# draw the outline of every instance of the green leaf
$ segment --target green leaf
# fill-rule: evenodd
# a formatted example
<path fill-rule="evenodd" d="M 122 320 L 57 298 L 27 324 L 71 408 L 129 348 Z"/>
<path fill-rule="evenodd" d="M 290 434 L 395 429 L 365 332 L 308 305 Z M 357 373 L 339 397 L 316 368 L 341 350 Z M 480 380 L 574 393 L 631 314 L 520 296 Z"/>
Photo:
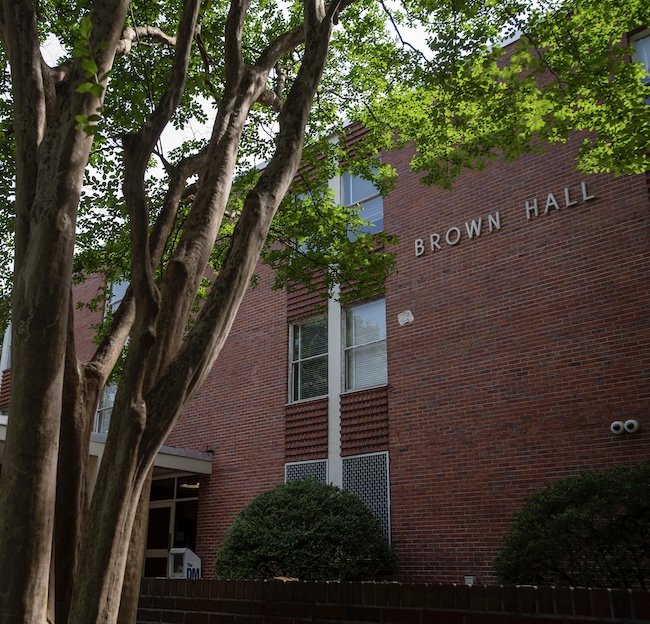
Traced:
<path fill-rule="evenodd" d="M 84 16 L 80 23 L 80 31 L 82 39 L 88 40 L 90 36 L 92 29 L 92 22 L 88 16 Z"/>
<path fill-rule="evenodd" d="M 91 93 L 94 86 L 94 83 L 88 82 L 86 82 L 81 84 L 76 88 L 76 92 L 81 93 Z"/>
<path fill-rule="evenodd" d="M 95 76 L 98 72 L 98 66 L 92 58 L 85 57 L 81 59 L 81 64 L 87 77 Z"/>
<path fill-rule="evenodd" d="M 100 84 L 96 83 L 92 83 L 92 85 L 90 91 L 96 98 L 100 98 L 101 97 L 104 90 L 104 87 Z"/>

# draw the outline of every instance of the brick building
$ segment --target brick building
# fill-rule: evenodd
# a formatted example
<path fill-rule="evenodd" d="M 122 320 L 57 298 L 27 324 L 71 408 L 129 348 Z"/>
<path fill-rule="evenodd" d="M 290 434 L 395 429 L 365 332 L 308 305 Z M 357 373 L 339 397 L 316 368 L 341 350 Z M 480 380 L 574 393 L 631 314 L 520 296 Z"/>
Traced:
<path fill-rule="evenodd" d="M 383 202 L 384 228 L 398 235 L 397 270 L 388 282 L 385 300 L 344 310 L 331 301 L 326 314 L 314 310 L 315 298 L 305 292 L 271 292 L 271 275 L 262 269 L 260 287 L 249 292 L 223 352 L 211 374 L 170 437 L 169 444 L 213 453 L 212 476 L 201 478 L 196 547 L 207 571 L 234 516 L 259 492 L 306 473 L 353 490 L 368 502 L 385 526 L 399 555 L 399 578 L 459 582 L 469 575 L 488 582 L 495 548 L 524 496 L 554 479 L 587 470 L 647 460 L 650 449 L 648 412 L 650 357 L 650 202 L 647 176 L 582 175 L 573 168 L 576 145 L 568 144 L 511 163 L 495 162 L 484 171 L 463 174 L 453 192 L 423 187 L 409 168 L 408 150 L 383 156 L 399 173 L 399 185 Z M 612 434 L 611 422 L 637 420 L 642 428 L 636 433 Z"/>
<path fill-rule="evenodd" d="M 379 226 L 399 237 L 396 272 L 389 279 L 384 299 L 345 308 L 330 300 L 326 311 L 314 309 L 317 297 L 304 291 L 272 292 L 270 271 L 260 267 L 260 286 L 248 292 L 230 336 L 212 372 L 183 415 L 158 459 L 152 496 L 146 575 L 165 575 L 168 548 L 190 546 L 203 559 L 203 575 L 209 577 L 217 551 L 234 517 L 255 495 L 286 480 L 308 475 L 355 491 L 379 517 L 398 554 L 398 579 L 414 581 L 462 582 L 467 575 L 488 583 L 495 548 L 525 496 L 555 479 L 585 471 L 646 460 L 650 454 L 649 390 L 650 356 L 650 178 L 646 176 L 585 175 L 575 170 L 576 141 L 510 162 L 494 161 L 483 171 L 462 174 L 453 192 L 425 187 L 410 170 L 408 149 L 382 155 L 400 174 L 396 189 L 382 200 L 360 179 L 343 178 L 332 182 L 342 201 L 361 201 Z M 635 433 L 612 433 L 611 424 L 637 420 L 641 428 Z M 100 457 L 104 426 L 99 418 L 93 453 Z M 9 370 L 0 389 L 0 409 L 7 407 Z M 0 414 L 0 452 L 7 418 Z M 90 319 L 79 317 L 78 326 L 88 325 Z M 5 347 L 2 368 L 9 368 Z"/>

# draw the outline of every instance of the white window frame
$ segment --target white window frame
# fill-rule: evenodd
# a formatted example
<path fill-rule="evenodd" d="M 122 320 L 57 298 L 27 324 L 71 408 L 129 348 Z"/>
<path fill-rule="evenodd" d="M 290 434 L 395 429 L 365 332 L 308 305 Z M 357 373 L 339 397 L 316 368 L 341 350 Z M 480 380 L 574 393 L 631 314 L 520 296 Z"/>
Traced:
<path fill-rule="evenodd" d="M 373 224 L 371 225 L 362 227 L 359 232 L 366 233 L 375 233 L 384 231 L 384 220 L 383 199 L 380 194 L 378 189 L 373 185 L 374 192 L 366 196 L 359 198 L 351 202 L 347 196 L 347 183 L 352 184 L 354 180 L 361 180 L 369 185 L 373 183 L 360 176 L 355 176 L 348 172 L 344 172 L 340 177 L 340 192 L 341 202 L 343 206 L 359 205 L 359 209 L 358 213 L 359 217 Z M 381 223 L 379 224 L 364 215 L 366 204 L 378 198 L 381 203 Z"/>
<path fill-rule="evenodd" d="M 102 401 L 104 400 L 108 393 L 112 391 L 115 392 L 117 385 L 113 383 L 107 383 L 101 391 L 100 397 L 96 411 L 93 427 L 93 431 L 97 433 L 107 433 L 110 426 L 110 420 L 114 404 L 114 393 L 113 396 L 113 402 L 109 405 L 102 405 Z M 102 430 L 102 422 L 107 418 L 108 420 L 105 430 Z"/>
<path fill-rule="evenodd" d="M 294 360 L 294 352 L 295 334 L 296 328 L 312 323 L 315 324 L 319 321 L 324 322 L 326 332 L 328 333 L 328 324 L 326 314 L 297 321 L 290 324 L 289 339 L 289 386 L 288 391 L 290 403 L 294 403 L 316 399 L 328 396 L 329 388 L 329 382 L 322 394 L 307 397 L 297 396 L 300 393 L 294 392 L 295 388 L 301 388 L 299 380 L 296 380 L 296 375 L 301 375 L 302 365 L 306 362 L 313 361 L 321 359 L 325 361 L 329 370 L 329 352 L 327 334 L 324 343 L 327 349 L 322 353 L 304 358 L 300 357 Z M 296 387 L 296 381 L 298 381 L 298 385 Z"/>
<path fill-rule="evenodd" d="M 645 68 L 648 75 L 641 81 L 645 84 L 650 83 L 650 30 L 646 30 L 631 37 L 631 44 L 634 49 L 633 60 L 642 64 Z M 643 50 L 645 54 L 643 56 L 639 56 L 639 50 L 638 43 L 643 40 L 647 40 L 647 44 L 645 45 Z"/>
<path fill-rule="evenodd" d="M 387 353 L 386 336 L 387 332 L 385 310 L 385 299 L 378 299 L 373 301 L 349 307 L 342 310 L 342 316 L 341 320 L 342 328 L 342 343 L 343 377 L 342 386 L 345 392 L 351 392 L 373 388 L 386 386 L 388 382 L 387 357 Z M 384 337 L 380 339 L 352 345 L 348 345 L 348 313 L 364 306 L 368 306 L 382 302 L 384 309 Z M 376 383 L 361 385 L 350 383 L 350 376 L 349 355 L 361 347 L 365 347 L 382 344 L 384 345 L 385 361 L 384 360 L 385 369 L 385 377 L 380 383 Z"/>
<path fill-rule="evenodd" d="M 0 373 L 5 370 L 11 368 L 11 354 L 12 332 L 12 328 L 11 324 L 9 324 L 4 334 L 3 339 L 0 358 Z"/>
<path fill-rule="evenodd" d="M 129 280 L 119 280 L 110 284 L 110 296 L 108 299 L 105 310 L 106 314 L 110 313 L 112 314 L 117 310 L 123 299 L 130 284 Z"/>
<path fill-rule="evenodd" d="M 633 49 L 633 60 L 642 64 L 646 71 L 646 76 L 641 80 L 644 85 L 650 85 L 650 30 L 645 30 L 630 38 L 630 42 Z M 643 51 L 645 55 L 639 56 L 640 47 L 637 44 L 642 40 L 646 41 Z M 650 105 L 650 96 L 648 96 L 644 99 L 645 105 Z"/>

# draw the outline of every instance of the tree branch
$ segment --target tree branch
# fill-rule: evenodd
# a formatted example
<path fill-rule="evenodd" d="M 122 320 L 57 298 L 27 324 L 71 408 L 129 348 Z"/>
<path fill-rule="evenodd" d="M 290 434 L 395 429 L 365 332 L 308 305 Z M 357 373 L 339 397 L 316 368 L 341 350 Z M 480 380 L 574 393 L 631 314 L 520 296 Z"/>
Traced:
<path fill-rule="evenodd" d="M 128 55 L 135 44 L 139 43 L 141 38 L 148 38 L 159 44 L 175 47 L 177 42 L 177 37 L 168 35 L 160 28 L 153 26 L 143 25 L 145 26 L 128 27 L 123 32 L 120 40 L 117 45 L 116 50 L 116 55 Z"/>
<path fill-rule="evenodd" d="M 11 0 L 5 0 L 2 6 L 3 30 L 3 39 L 11 67 L 13 107 L 14 111 L 14 130 L 16 138 L 16 213 L 15 260 L 17 268 L 22 265 L 22 259 L 29 239 L 31 206 L 36 192 L 35 184 L 38 174 L 38 148 L 44 137 L 47 119 L 45 89 L 43 74 L 45 64 L 40 53 L 37 23 L 37 16 L 34 5 L 30 2 L 15 2 Z"/>
<path fill-rule="evenodd" d="M 217 90 L 212 83 L 210 79 L 210 60 L 199 29 L 199 31 L 196 33 L 195 38 L 197 45 L 203 64 L 205 78 L 204 79 L 206 85 L 212 95 L 216 98 L 218 94 Z"/>
<path fill-rule="evenodd" d="M 224 59 L 225 65 L 226 87 L 237 88 L 244 71 L 244 65 L 242 55 L 242 37 L 243 27 L 250 0 L 232 0 L 226 22 L 224 48 L 225 48 Z"/>
<path fill-rule="evenodd" d="M 276 92 L 267 89 L 258 97 L 257 102 L 262 105 L 269 107 L 276 112 L 280 112 L 282 105 L 282 100 Z"/>
<path fill-rule="evenodd" d="M 258 70 L 269 72 L 285 54 L 291 51 L 304 42 L 306 37 L 305 30 L 305 26 L 301 25 L 277 37 L 260 55 L 255 65 Z"/>
<path fill-rule="evenodd" d="M 154 452 L 172 427 L 183 406 L 210 370 L 222 347 L 253 273 L 276 210 L 293 179 L 300 163 L 306 125 L 313 100 L 325 66 L 334 12 L 324 21 L 324 4 L 319 0 L 313 0 L 310 19 L 306 20 L 307 43 L 302 64 L 279 118 L 280 129 L 278 135 L 276 152 L 253 189 L 247 196 L 241 216 L 236 226 L 228 252 L 210 293 L 195 323 L 176 356 L 146 396 L 150 419 L 141 443 L 144 457 Z"/>

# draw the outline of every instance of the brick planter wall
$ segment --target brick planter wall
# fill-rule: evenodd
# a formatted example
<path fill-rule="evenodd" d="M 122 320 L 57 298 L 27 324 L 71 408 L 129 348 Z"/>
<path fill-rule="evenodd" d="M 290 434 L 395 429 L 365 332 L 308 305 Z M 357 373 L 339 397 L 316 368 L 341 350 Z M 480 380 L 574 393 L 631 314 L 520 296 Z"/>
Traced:
<path fill-rule="evenodd" d="M 191 624 L 305 624 L 311 622 L 327 623 L 390 624 L 587 624 L 608 622 L 627 623 L 650 622 L 650 592 L 642 591 L 548 587 L 378 583 L 186 580 L 167 579 L 143 579 L 137 624 L 153 622 Z"/>

